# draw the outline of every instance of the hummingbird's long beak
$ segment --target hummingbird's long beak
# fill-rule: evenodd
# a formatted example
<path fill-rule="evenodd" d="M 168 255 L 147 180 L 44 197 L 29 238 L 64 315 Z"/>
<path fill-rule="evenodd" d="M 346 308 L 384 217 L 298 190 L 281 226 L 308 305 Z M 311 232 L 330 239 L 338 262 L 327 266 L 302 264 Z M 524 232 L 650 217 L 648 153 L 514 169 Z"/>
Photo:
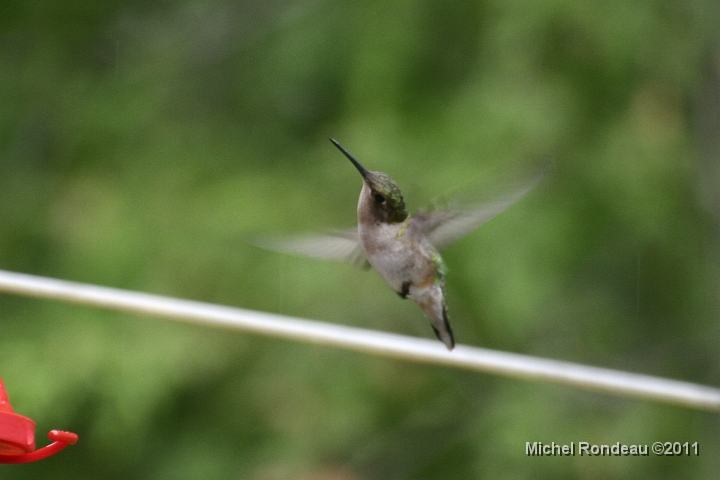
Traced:
<path fill-rule="evenodd" d="M 365 180 L 369 171 L 362 166 L 350 153 L 335 140 L 333 138 L 329 138 L 330 141 L 350 160 L 360 173 Z"/>

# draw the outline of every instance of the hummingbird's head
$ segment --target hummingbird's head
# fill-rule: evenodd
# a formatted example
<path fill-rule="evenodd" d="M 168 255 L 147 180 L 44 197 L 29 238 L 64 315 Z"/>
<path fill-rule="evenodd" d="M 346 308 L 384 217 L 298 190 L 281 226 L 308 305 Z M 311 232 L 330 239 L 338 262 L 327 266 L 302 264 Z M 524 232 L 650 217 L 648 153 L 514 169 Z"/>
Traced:
<path fill-rule="evenodd" d="M 336 141 L 330 137 L 331 142 L 351 161 L 363 177 L 364 185 L 360 198 L 359 211 L 369 215 L 369 217 L 378 221 L 389 223 L 396 223 L 404 221 L 408 216 L 401 191 L 395 182 L 385 173 L 367 170 L 348 152 Z"/>

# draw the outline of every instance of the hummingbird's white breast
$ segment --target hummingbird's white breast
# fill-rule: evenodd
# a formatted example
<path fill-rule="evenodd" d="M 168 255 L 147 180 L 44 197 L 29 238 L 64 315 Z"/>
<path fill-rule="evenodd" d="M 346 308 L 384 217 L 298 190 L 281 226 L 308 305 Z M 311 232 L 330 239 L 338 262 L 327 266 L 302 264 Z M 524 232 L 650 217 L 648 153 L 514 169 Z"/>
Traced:
<path fill-rule="evenodd" d="M 435 275 L 434 266 L 432 260 L 432 252 L 427 251 L 425 243 L 415 230 L 410 219 L 404 222 L 391 224 L 382 223 L 359 224 L 359 236 L 361 245 L 370 264 L 396 292 L 401 292 L 405 283 L 409 283 L 412 289 L 425 287 L 432 283 Z"/>

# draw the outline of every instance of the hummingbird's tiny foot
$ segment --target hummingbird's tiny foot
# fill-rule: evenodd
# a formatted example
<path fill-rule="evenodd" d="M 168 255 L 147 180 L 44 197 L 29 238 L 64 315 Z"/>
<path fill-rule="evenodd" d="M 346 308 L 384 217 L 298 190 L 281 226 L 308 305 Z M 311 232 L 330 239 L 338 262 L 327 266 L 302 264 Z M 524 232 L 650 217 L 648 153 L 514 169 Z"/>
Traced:
<path fill-rule="evenodd" d="M 401 291 L 396 293 L 403 299 L 406 299 L 409 293 L 409 289 L 412 282 L 406 281 L 402 283 Z"/>

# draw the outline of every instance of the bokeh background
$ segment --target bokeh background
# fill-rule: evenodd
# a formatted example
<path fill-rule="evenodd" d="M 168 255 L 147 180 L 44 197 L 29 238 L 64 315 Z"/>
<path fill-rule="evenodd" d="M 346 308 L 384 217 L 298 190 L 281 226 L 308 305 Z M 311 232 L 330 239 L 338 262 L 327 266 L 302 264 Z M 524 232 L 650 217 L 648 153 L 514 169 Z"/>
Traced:
<path fill-rule="evenodd" d="M 399 300 L 376 274 L 342 264 L 285 256 L 257 249 L 245 241 L 251 235 L 298 233 L 353 226 L 360 176 L 326 139 L 333 135 L 371 169 L 387 172 L 402 186 L 410 210 L 469 179 L 533 157 L 554 156 L 556 172 L 515 206 L 444 252 L 450 313 L 458 342 L 716 385 L 720 384 L 718 358 L 720 166 L 720 9 L 714 0 L 388 1 L 5 1 L 0 4 L 0 268 L 427 337 L 433 334 L 417 306 Z M 556 386 L 384 359 L 323 347 L 0 294 L 0 371 L 16 411 L 36 419 L 39 446 L 53 427 L 79 432 L 80 443 L 38 464 L 0 467 L 1 478 L 275 479 L 466 478 L 715 478 L 720 468 L 720 423 L 716 414 Z M 526 441 L 649 444 L 655 441 L 700 442 L 700 457 L 532 458 L 524 455 Z"/>

